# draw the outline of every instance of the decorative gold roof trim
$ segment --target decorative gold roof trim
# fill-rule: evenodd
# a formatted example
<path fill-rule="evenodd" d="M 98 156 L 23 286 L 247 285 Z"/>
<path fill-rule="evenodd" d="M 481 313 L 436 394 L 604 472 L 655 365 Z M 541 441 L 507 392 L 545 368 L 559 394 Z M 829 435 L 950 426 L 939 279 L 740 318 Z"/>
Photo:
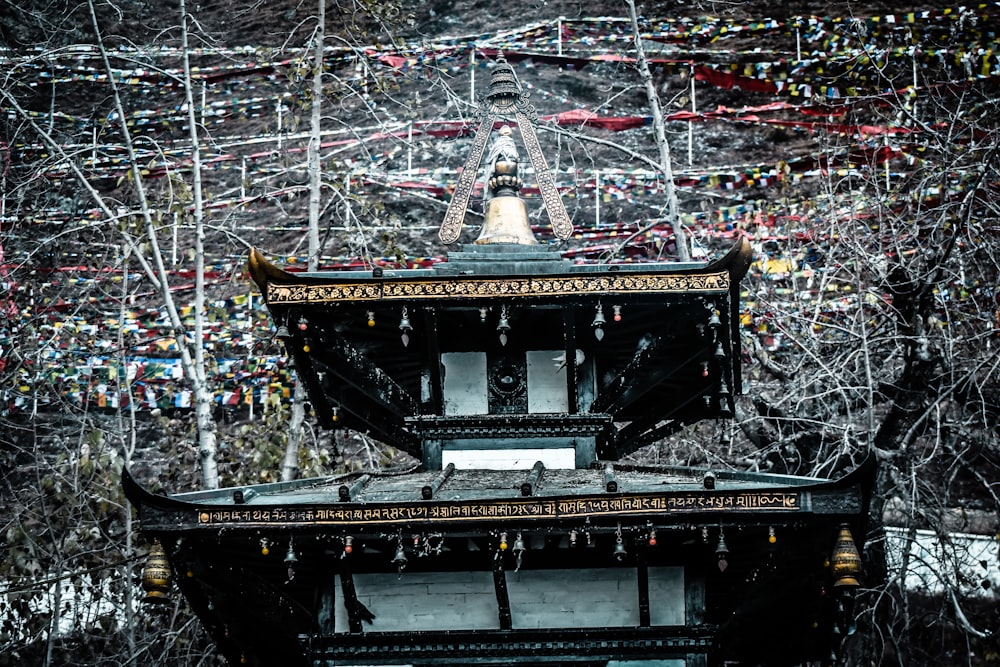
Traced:
<path fill-rule="evenodd" d="M 551 498 L 523 500 L 490 500 L 441 503 L 366 503 L 362 505 L 291 505 L 268 507 L 203 507 L 194 511 L 198 526 L 232 525 L 251 526 L 297 525 L 344 526 L 396 525 L 400 522 L 429 523 L 492 521 L 499 519 L 529 519 L 560 520 L 590 517 L 626 518 L 666 514 L 793 512 L 806 512 L 809 492 L 790 490 L 741 491 L 735 492 L 698 492 L 630 494 L 613 497 Z"/>
<path fill-rule="evenodd" d="M 741 237 L 724 257 L 704 267 L 690 272 L 666 273 L 661 271 L 646 273 L 627 271 L 615 273 L 583 273 L 571 276 L 536 277 L 464 277 L 446 276 L 418 279 L 357 280 L 357 273 L 346 272 L 334 278 L 290 273 L 272 265 L 257 248 L 251 249 L 248 261 L 249 273 L 269 302 L 280 304 L 422 299 L 531 297 L 538 298 L 587 294 L 696 293 L 725 291 L 742 279 L 749 267 L 752 259 L 752 249 L 748 239 Z"/>
<path fill-rule="evenodd" d="M 347 284 L 293 285 L 268 284 L 266 294 L 268 303 L 278 304 L 427 299 L 507 298 L 520 297 L 550 298 L 556 296 L 599 294 L 615 294 L 709 292 L 726 292 L 731 285 L 729 271 L 707 274 L 650 274 L 620 273 L 615 275 L 506 278 L 455 278 L 447 277 L 430 280 L 406 281 L 384 281 Z"/>

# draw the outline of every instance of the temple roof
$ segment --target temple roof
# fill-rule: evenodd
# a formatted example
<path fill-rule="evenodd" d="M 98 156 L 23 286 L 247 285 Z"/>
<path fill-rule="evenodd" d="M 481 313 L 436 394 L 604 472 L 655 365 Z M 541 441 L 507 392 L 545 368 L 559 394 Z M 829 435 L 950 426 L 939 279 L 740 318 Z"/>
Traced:
<path fill-rule="evenodd" d="M 281 337 L 307 383 L 319 423 L 327 428 L 346 427 L 369 432 L 421 459 L 427 438 L 463 427 L 505 430 L 507 436 L 526 436 L 539 420 L 559 420 L 566 429 L 578 424 L 597 440 L 595 457 L 615 459 L 697 420 L 732 415 L 732 396 L 741 392 L 738 328 L 738 284 L 750 263 L 750 243 L 741 237 L 724 257 L 713 263 L 656 263 L 633 265 L 573 265 L 549 250 L 507 245 L 478 246 L 451 253 L 448 261 L 430 269 L 292 273 L 273 266 L 256 250 L 250 256 L 250 271 L 266 300 Z M 579 360 L 559 372 L 570 393 L 563 409 L 524 408 L 523 413 L 555 412 L 563 415 L 456 414 L 449 407 L 443 359 L 449 354 L 482 353 L 491 365 L 508 356 L 523 371 L 525 355 L 549 354 L 555 368 L 560 357 Z"/>
<path fill-rule="evenodd" d="M 872 467 L 869 462 L 836 480 L 770 474 L 671 467 L 626 465 L 601 461 L 588 469 L 547 469 L 537 462 L 530 470 L 458 470 L 450 465 L 442 471 L 363 473 L 162 496 L 144 491 L 125 470 L 123 481 L 128 498 L 141 509 L 144 529 L 158 532 L 203 528 L 258 528 L 270 526 L 279 531 L 295 527 L 315 529 L 349 527 L 356 532 L 394 524 L 410 531 L 448 525 L 451 531 L 499 521 L 511 526 L 551 526 L 584 518 L 595 527 L 605 523 L 644 525 L 650 519 L 658 525 L 686 525 L 693 521 L 768 522 L 785 523 L 813 515 L 858 516 L 866 505 Z M 496 514 L 497 507 L 510 509 L 509 513 Z"/>

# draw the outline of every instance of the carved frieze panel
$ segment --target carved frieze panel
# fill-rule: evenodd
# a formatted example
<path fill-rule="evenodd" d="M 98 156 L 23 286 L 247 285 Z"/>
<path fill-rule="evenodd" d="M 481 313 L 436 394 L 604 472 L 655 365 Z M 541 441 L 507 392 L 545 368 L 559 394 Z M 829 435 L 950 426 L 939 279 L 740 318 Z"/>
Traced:
<path fill-rule="evenodd" d="M 623 273 L 616 275 L 541 278 L 537 277 L 503 278 L 482 278 L 397 281 L 368 281 L 361 283 L 317 285 L 296 285 L 268 284 L 268 303 L 275 304 L 317 303 L 327 302 L 466 298 L 488 298 L 576 296 L 611 294 L 634 294 L 724 292 L 730 288 L 730 274 L 726 271 L 708 274 L 647 274 Z"/>

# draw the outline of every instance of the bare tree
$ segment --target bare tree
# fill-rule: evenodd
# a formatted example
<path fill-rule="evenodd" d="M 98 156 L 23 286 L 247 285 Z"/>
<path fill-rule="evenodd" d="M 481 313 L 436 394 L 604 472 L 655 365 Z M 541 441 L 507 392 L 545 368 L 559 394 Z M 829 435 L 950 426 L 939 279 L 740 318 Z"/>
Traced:
<path fill-rule="evenodd" d="M 310 128 L 307 171 L 309 175 L 308 236 L 308 270 L 315 271 L 319 270 L 320 243 L 319 223 L 322 189 L 321 140 L 324 58 L 326 11 L 326 0 L 318 0 L 317 13 L 317 24 L 314 31 L 314 57 L 312 79 L 312 93 L 310 101 Z M 286 481 L 294 479 L 298 470 L 299 449 L 303 438 L 307 389 L 301 378 L 297 374 L 294 390 L 288 437 L 282 469 L 282 479 Z"/>
<path fill-rule="evenodd" d="M 667 138 L 662 109 L 645 54 L 639 27 L 634 0 L 625 0 L 631 22 L 633 41 L 636 57 L 636 67 L 643 83 L 653 122 L 656 144 L 659 154 L 659 168 L 663 176 L 667 205 L 667 219 L 674 233 L 678 256 L 681 261 L 690 261 L 691 256 L 686 233 L 680 219 L 678 202 L 669 145 Z"/>

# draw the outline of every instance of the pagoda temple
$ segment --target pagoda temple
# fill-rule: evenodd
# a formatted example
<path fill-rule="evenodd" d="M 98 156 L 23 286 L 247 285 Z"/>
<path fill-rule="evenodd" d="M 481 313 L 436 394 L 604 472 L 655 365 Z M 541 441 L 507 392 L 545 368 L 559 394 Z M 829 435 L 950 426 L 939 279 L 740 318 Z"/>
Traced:
<path fill-rule="evenodd" d="M 717 262 L 576 265 L 562 258 L 556 246 L 537 244 L 520 191 L 523 176 L 536 181 L 555 237 L 565 240 L 573 230 L 533 129 L 537 119 L 510 66 L 500 58 L 493 71 L 468 160 L 441 226 L 440 239 L 451 248 L 446 262 L 422 269 L 290 273 L 253 251 L 249 268 L 323 428 L 359 430 L 412 455 L 421 465 L 405 472 L 366 471 L 330 477 L 165 496 L 149 494 L 124 472 L 125 489 L 153 546 L 144 581 L 150 600 L 164 600 L 176 585 L 232 664 L 310 666 L 397 664 L 568 664 L 626 666 L 790 665 L 834 660 L 842 637 L 851 631 L 872 469 L 866 465 L 837 480 L 623 463 L 621 459 L 700 420 L 731 419 L 741 384 L 738 286 L 750 263 L 750 243 L 742 238 Z M 476 179 L 486 181 L 485 220 L 474 243 L 459 244 Z"/>

